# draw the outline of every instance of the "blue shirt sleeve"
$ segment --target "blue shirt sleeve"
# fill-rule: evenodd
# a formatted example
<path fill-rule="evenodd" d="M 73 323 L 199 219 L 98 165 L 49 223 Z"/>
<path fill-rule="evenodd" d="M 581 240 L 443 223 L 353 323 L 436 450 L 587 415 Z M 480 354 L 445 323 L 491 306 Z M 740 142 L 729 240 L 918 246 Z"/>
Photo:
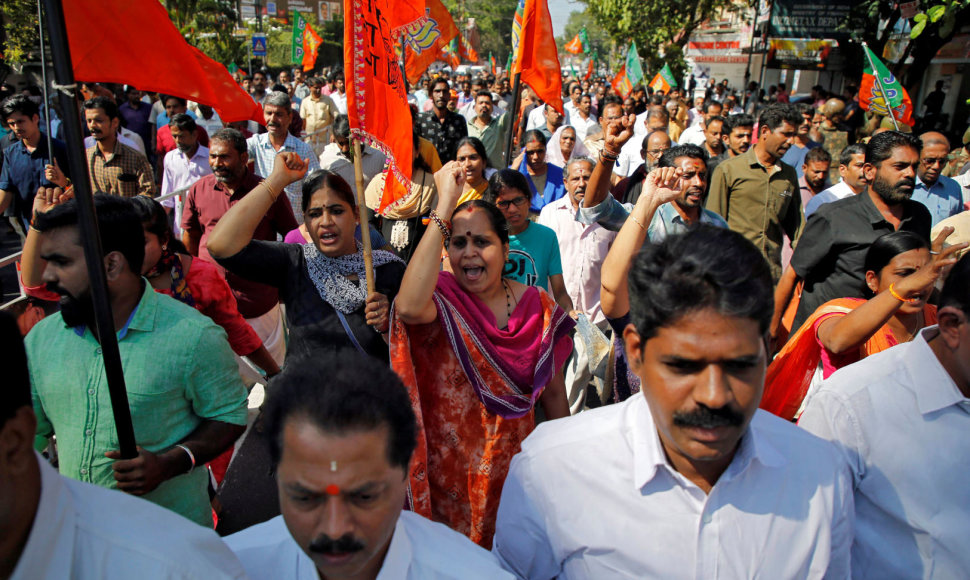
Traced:
<path fill-rule="evenodd" d="M 606 198 L 599 204 L 590 208 L 580 207 L 576 216 L 577 221 L 586 225 L 590 225 L 597 223 L 604 228 L 610 231 L 619 231 L 634 207 L 632 204 L 622 204 L 611 195 L 607 194 Z"/>

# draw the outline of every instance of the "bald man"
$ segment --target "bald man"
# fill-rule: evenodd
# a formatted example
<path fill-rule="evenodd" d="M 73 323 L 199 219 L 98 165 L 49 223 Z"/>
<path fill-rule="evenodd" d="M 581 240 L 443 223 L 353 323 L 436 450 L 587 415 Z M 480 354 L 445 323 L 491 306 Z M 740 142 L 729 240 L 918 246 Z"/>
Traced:
<path fill-rule="evenodd" d="M 942 220 L 960 213 L 963 209 L 961 186 L 953 179 L 942 175 L 942 171 L 946 164 L 950 148 L 948 139 L 940 132 L 926 132 L 920 136 L 923 146 L 917 171 L 917 178 L 912 200 L 922 203 L 930 212 L 934 228 Z"/>

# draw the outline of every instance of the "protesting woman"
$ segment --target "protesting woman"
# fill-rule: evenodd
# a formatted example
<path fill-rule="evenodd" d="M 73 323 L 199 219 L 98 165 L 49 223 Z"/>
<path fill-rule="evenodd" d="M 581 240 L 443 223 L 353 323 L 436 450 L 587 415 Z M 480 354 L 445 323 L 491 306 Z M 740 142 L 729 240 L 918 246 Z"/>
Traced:
<path fill-rule="evenodd" d="M 550 420 L 568 415 L 562 368 L 572 348 L 569 332 L 575 324 L 545 291 L 502 278 L 509 248 L 506 220 L 496 207 L 478 199 L 455 207 L 465 184 L 465 173 L 457 162 L 450 162 L 435 175 L 439 198 L 432 220 L 408 266 L 392 315 L 391 342 L 392 366 L 409 388 L 419 423 L 419 439 L 410 473 L 411 501 L 414 511 L 460 531 L 481 545 L 490 548 L 501 490 L 511 459 L 534 426 L 533 407 L 538 399 Z M 442 245 L 448 248 L 448 258 L 453 274 L 439 270 Z"/>
<path fill-rule="evenodd" d="M 244 278 L 277 287 L 285 306 L 290 339 L 286 360 L 349 347 L 384 361 L 388 360 L 385 336 L 388 330 L 389 305 L 399 288 L 405 264 L 391 252 L 377 250 L 373 252 L 375 291 L 367 295 L 362 248 L 353 235 L 360 219 L 350 185 L 336 174 L 322 170 L 307 176 L 303 184 L 302 207 L 306 228 L 313 242 L 302 245 L 251 240 L 255 228 L 284 187 L 306 175 L 307 163 L 292 153 L 279 153 L 271 175 L 236 204 L 222 217 L 206 243 L 210 254 L 226 269 Z"/>
<path fill-rule="evenodd" d="M 495 170 L 490 167 L 489 160 L 486 149 L 482 141 L 474 137 L 465 137 L 459 141 L 457 149 L 456 159 L 464 173 L 464 184 L 458 204 L 472 200 L 481 199 L 488 185 L 488 179 Z"/>
<path fill-rule="evenodd" d="M 956 262 L 955 253 L 967 245 L 962 243 L 941 250 L 944 240 L 953 230 L 947 227 L 933 242 L 933 252 L 922 237 L 911 232 L 899 231 L 880 236 L 867 251 L 864 265 L 868 299 L 845 298 L 829 301 L 818 308 L 789 340 L 768 368 L 761 407 L 787 420 L 796 419 L 814 387 L 836 370 L 871 355 L 912 339 L 922 328 L 936 324 L 936 307 L 926 303 L 944 268 Z"/>

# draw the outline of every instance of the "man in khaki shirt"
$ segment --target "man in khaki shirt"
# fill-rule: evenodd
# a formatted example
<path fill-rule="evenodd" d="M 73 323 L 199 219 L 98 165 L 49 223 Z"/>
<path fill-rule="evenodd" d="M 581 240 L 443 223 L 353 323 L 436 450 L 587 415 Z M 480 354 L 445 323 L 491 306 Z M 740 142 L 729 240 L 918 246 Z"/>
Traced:
<path fill-rule="evenodd" d="M 322 153 L 324 148 L 330 142 L 330 128 L 338 112 L 336 105 L 329 96 L 322 94 L 322 81 L 316 77 L 312 77 L 305 82 L 310 91 L 309 97 L 302 100 L 300 108 L 300 115 L 305 121 L 306 142 L 318 156 Z"/>
<path fill-rule="evenodd" d="M 759 134 L 757 144 L 745 153 L 721 163 L 714 172 L 706 207 L 722 216 L 728 223 L 730 228 L 740 233 L 756 245 L 769 262 L 773 277 L 776 283 L 781 275 L 781 250 L 785 234 L 796 245 L 804 225 L 803 209 L 796 170 L 780 160 L 792 144 L 802 117 L 793 106 L 786 104 L 772 104 L 762 110 L 759 117 Z"/>

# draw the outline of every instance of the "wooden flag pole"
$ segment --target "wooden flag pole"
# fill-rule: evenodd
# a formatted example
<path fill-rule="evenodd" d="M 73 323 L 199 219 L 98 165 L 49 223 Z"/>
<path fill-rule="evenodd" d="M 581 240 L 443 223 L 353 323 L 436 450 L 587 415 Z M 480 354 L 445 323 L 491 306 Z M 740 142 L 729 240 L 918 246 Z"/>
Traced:
<path fill-rule="evenodd" d="M 352 135 L 352 144 L 354 156 L 354 167 L 358 212 L 359 216 L 365 268 L 367 290 L 368 296 L 375 291 L 375 284 L 373 268 L 372 245 L 369 221 L 367 217 L 367 208 L 365 203 L 364 180 L 362 162 L 362 148 L 358 137 Z"/>

